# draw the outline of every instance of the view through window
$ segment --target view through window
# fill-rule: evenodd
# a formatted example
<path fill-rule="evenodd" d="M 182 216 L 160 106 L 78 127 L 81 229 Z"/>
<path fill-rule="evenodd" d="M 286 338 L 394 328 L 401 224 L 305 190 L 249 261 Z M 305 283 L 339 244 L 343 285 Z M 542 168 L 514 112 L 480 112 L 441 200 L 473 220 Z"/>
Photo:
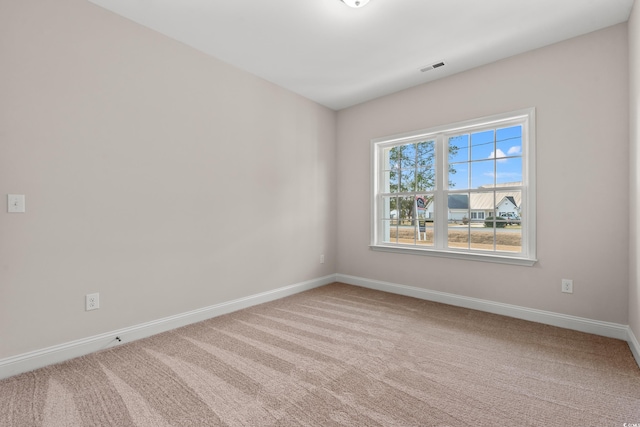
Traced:
<path fill-rule="evenodd" d="M 495 256 L 502 260 L 509 259 L 535 261 L 535 191 L 533 183 L 534 163 L 533 138 L 534 110 L 524 111 L 466 122 L 401 136 L 374 140 L 372 150 L 374 176 L 372 248 L 422 250 L 426 253 L 437 253 Z"/>

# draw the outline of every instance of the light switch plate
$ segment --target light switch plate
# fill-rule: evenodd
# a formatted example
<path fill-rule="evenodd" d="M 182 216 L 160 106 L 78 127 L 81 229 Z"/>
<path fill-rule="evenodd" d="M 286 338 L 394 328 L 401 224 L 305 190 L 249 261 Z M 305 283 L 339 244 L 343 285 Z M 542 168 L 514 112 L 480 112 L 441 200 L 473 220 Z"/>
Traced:
<path fill-rule="evenodd" d="M 25 213 L 25 195 L 8 194 L 7 200 L 8 206 L 8 213 Z"/>

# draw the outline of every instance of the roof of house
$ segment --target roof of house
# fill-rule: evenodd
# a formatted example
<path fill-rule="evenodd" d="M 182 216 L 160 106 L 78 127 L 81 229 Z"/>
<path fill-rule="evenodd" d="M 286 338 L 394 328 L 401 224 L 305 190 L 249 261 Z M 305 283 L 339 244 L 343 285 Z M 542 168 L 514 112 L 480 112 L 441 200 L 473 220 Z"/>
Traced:
<path fill-rule="evenodd" d="M 469 209 L 469 198 L 467 194 L 453 194 L 448 196 L 448 209 Z"/>
<path fill-rule="evenodd" d="M 450 194 L 448 197 L 448 208 L 451 209 L 465 210 L 469 209 L 474 210 L 492 210 L 502 202 L 506 197 L 515 207 L 520 207 L 522 195 L 520 191 L 499 191 L 495 193 L 495 201 L 493 192 L 470 192 L 470 194 Z M 432 200 L 428 200 L 426 208 L 429 209 L 432 202 Z M 483 188 L 490 188 L 488 187 L 480 187 Z"/>
<path fill-rule="evenodd" d="M 471 209 L 476 210 L 490 210 L 499 205 L 502 200 L 506 198 L 517 207 L 520 206 L 521 200 L 521 192 L 517 191 L 503 191 L 495 193 L 495 201 L 493 192 L 477 193 L 471 193 Z"/>

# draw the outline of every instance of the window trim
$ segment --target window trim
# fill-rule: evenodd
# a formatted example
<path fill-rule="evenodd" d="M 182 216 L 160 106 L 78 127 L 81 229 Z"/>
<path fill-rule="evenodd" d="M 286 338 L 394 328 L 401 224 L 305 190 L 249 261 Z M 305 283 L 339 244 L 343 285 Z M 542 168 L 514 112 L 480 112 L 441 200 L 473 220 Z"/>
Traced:
<path fill-rule="evenodd" d="M 370 213 L 370 250 L 450 258 L 528 266 L 532 266 L 537 262 L 536 255 L 536 181 L 535 176 L 536 168 L 535 131 L 536 127 L 535 108 L 528 108 L 435 127 L 427 129 L 372 139 L 370 152 L 371 184 L 370 196 L 371 200 Z M 527 219 L 526 227 L 522 229 L 522 252 L 518 254 L 465 250 L 443 247 L 437 240 L 433 247 L 429 247 L 379 242 L 379 228 L 377 216 L 379 187 L 380 154 L 383 147 L 432 138 L 443 138 L 448 135 L 469 130 L 478 131 L 484 128 L 494 128 L 515 121 L 523 121 L 523 132 L 522 151 L 523 163 L 521 216 Z M 440 182 L 448 182 L 445 173 L 448 169 L 447 158 L 442 152 L 443 143 L 435 143 L 436 172 Z M 435 212 L 436 220 L 442 213 Z M 449 191 L 440 187 L 436 191 Z M 447 209 L 441 205 L 441 211 Z"/>

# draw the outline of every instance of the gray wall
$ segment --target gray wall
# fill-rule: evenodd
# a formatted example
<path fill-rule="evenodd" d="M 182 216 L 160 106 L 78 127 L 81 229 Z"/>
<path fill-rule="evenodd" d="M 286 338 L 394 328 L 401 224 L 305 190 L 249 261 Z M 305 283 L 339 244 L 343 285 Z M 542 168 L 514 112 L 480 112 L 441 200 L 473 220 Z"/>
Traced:
<path fill-rule="evenodd" d="M 338 272 L 345 274 L 609 322 L 627 324 L 629 287 L 628 251 L 629 185 L 628 53 L 626 23 L 599 31 L 340 111 L 338 120 Z M 526 108 L 535 106 L 537 117 L 537 221 L 538 262 L 533 268 L 369 251 L 370 171 L 370 139 Z M 574 294 L 562 294 L 560 288 L 561 278 L 574 279 Z"/>
<path fill-rule="evenodd" d="M 335 112 L 218 61 L 83 0 L 24 0 L 0 2 L 0 194 L 26 194 L 27 214 L 6 214 L 6 198 L 0 210 L 0 359 L 6 357 L 122 328 L 335 273 Z M 84 312 L 84 294 L 100 292 L 101 309 Z M 319 264 L 320 252 L 326 255 L 326 264 Z"/>

